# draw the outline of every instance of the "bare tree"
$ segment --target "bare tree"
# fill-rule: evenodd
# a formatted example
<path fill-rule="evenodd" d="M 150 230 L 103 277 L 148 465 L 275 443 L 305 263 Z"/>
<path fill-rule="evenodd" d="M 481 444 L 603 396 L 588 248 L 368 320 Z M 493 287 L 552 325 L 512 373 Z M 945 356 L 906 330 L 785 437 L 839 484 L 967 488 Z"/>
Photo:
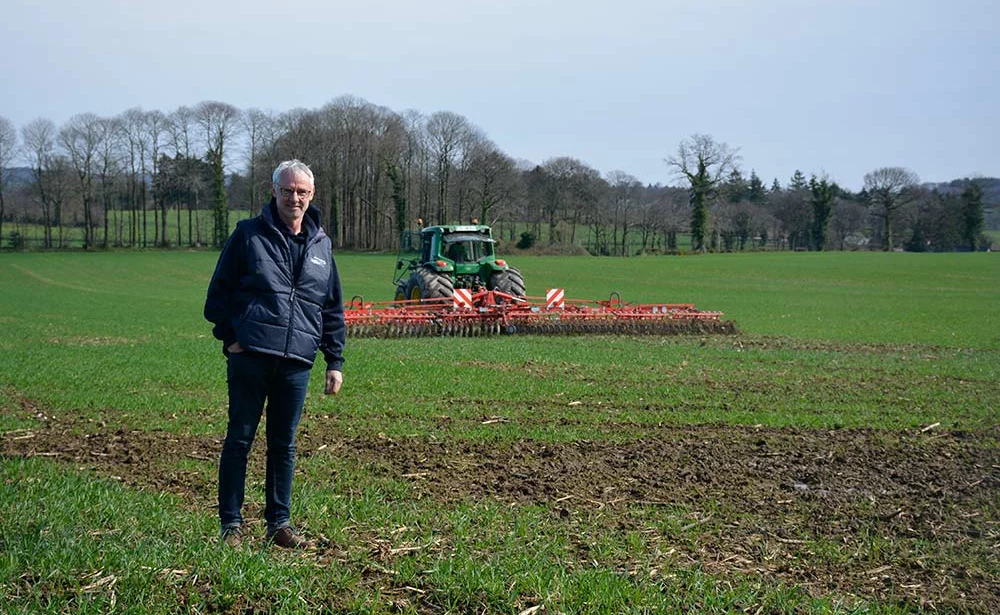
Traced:
<path fill-rule="evenodd" d="M 276 158 L 283 159 L 290 159 L 294 158 L 310 162 L 315 167 L 316 161 L 312 160 L 313 156 L 321 150 L 318 143 L 320 131 L 324 129 L 323 120 L 324 110 L 308 110 L 304 108 L 296 108 L 280 114 L 275 120 L 280 137 L 275 146 Z"/>
<path fill-rule="evenodd" d="M 679 143 L 677 154 L 666 159 L 666 163 L 675 169 L 678 175 L 686 180 L 690 187 L 690 203 L 692 207 L 691 231 L 694 250 L 705 250 L 705 237 L 708 226 L 707 204 L 715 195 L 716 189 L 722 179 L 736 169 L 739 160 L 738 149 L 734 149 L 724 143 L 717 142 L 709 135 L 695 134 Z"/>
<path fill-rule="evenodd" d="M 147 148 L 148 158 L 150 162 L 150 171 L 153 182 L 158 175 L 160 158 L 164 142 L 164 136 L 169 133 L 168 129 L 171 123 L 165 114 L 158 110 L 152 110 L 143 115 L 142 129 L 145 134 L 144 142 Z M 154 228 L 154 242 L 164 247 L 168 245 L 167 234 L 167 216 L 166 205 L 153 190 Z"/>
<path fill-rule="evenodd" d="M 363 237 L 365 248 L 374 249 L 392 241 L 395 235 L 394 214 L 396 207 L 393 200 L 394 185 L 389 175 L 389 169 L 396 165 L 402 153 L 405 140 L 402 135 L 401 119 L 396 113 L 385 107 L 369 104 L 365 115 L 367 137 L 362 164 L 368 169 L 362 172 L 364 179 L 364 220 L 366 227 Z"/>
<path fill-rule="evenodd" d="M 391 173 L 387 161 L 395 158 L 392 143 L 398 139 L 391 132 L 397 118 L 391 111 L 353 96 L 342 96 L 328 103 L 315 118 L 316 126 L 295 137 L 298 141 L 307 143 L 311 158 L 315 160 L 328 188 L 321 201 L 326 213 L 328 233 L 337 238 L 338 244 L 371 249 L 379 245 L 384 235 L 392 236 L 394 206 L 391 201 L 392 185 Z"/>
<path fill-rule="evenodd" d="M 809 194 L 806 189 L 790 188 L 777 192 L 772 192 L 769 196 L 769 205 L 777 225 L 771 234 L 778 247 L 786 246 L 791 250 L 807 249 L 809 243 L 810 231 L 812 220 L 812 214 L 809 202 Z"/>
<path fill-rule="evenodd" d="M 724 251 L 729 252 L 734 249 L 736 234 L 735 228 L 736 224 L 735 220 L 738 204 L 724 199 L 715 199 L 711 205 L 710 227 L 711 232 L 710 247 L 713 251 Z"/>
<path fill-rule="evenodd" d="M 639 195 L 642 189 L 642 184 L 633 176 L 622 171 L 615 170 L 607 174 L 606 181 L 610 184 L 613 209 L 612 222 L 612 244 L 615 253 L 623 256 L 628 254 L 627 245 L 628 237 L 631 221 L 630 216 L 638 206 Z M 621 229 L 620 244 L 618 240 L 619 232 L 619 224 Z"/>
<path fill-rule="evenodd" d="M 269 185 L 270 178 L 265 167 L 270 167 L 274 157 L 272 151 L 277 138 L 274 117 L 270 114 L 255 108 L 244 111 L 241 117 L 242 131 L 246 138 L 246 146 L 247 168 L 249 184 L 248 211 L 252 214 L 258 211 L 265 202 L 269 191 L 264 189 L 265 183 Z M 261 159 L 267 162 L 261 165 Z"/>
<path fill-rule="evenodd" d="M 411 138 L 407 131 L 406 120 L 398 114 L 386 108 L 380 108 L 377 137 L 375 144 L 377 177 L 373 180 L 381 188 L 371 196 L 378 199 L 379 217 L 379 231 L 376 242 L 377 246 L 383 248 L 394 245 L 407 227 L 410 203 L 407 198 L 410 178 L 405 170 L 409 162 Z"/>
<path fill-rule="evenodd" d="M 690 208 L 687 195 L 679 188 L 667 188 L 655 203 L 651 215 L 656 216 L 655 222 L 651 222 L 652 228 L 662 230 L 664 237 L 664 250 L 671 252 L 678 251 L 678 235 L 686 225 L 689 229 L 690 215 Z M 655 239 L 652 231 L 649 235 L 650 240 Z M 646 242 L 646 237 L 644 237 L 643 246 Z"/>
<path fill-rule="evenodd" d="M 10 120 L 5 117 L 0 116 L 0 246 L 2 246 L 3 236 L 3 225 L 5 210 L 4 192 L 7 184 L 8 170 L 18 151 L 17 133 L 13 124 Z"/>
<path fill-rule="evenodd" d="M 139 108 L 131 108 L 123 113 L 119 124 L 123 149 L 127 150 L 126 158 L 128 162 L 128 201 L 130 205 L 130 222 L 129 243 L 133 246 L 140 245 L 144 248 L 147 244 L 147 210 L 146 157 L 148 149 L 147 134 L 145 127 L 145 113 Z"/>
<path fill-rule="evenodd" d="M 411 155 L 410 147 L 411 139 L 407 132 L 406 121 L 401 115 L 393 114 L 387 120 L 386 129 L 379 147 L 379 164 L 384 167 L 389 186 L 391 206 L 388 215 L 391 219 L 395 233 L 392 239 L 401 238 L 407 227 L 410 204 L 408 199 L 409 191 Z"/>
<path fill-rule="evenodd" d="M 457 156 L 452 194 L 453 206 L 452 210 L 454 219 L 464 222 L 475 215 L 470 209 L 474 210 L 475 204 L 471 204 L 472 178 L 471 168 L 476 163 L 480 151 L 489 148 L 492 144 L 483 130 L 471 123 L 467 123 L 465 131 L 460 135 L 459 147 Z"/>
<path fill-rule="evenodd" d="M 193 202 L 187 202 L 187 212 L 188 244 L 193 246 L 201 242 L 196 240 L 194 220 L 194 212 L 200 209 L 200 198 L 205 189 L 203 179 L 198 171 L 199 165 L 193 163 L 191 159 L 197 155 L 195 133 L 197 129 L 195 112 L 191 107 L 181 106 L 168 115 L 167 129 L 169 143 L 174 153 L 175 160 L 179 158 L 184 161 L 178 166 L 183 174 L 182 182 L 187 191 L 193 198 Z M 178 245 L 181 245 L 182 227 L 180 202 L 176 204 Z M 200 240 L 200 223 L 198 236 Z"/>
<path fill-rule="evenodd" d="M 489 140 L 485 140 L 477 145 L 470 153 L 470 163 L 467 171 L 469 178 L 469 191 L 476 216 L 483 224 L 492 225 L 499 216 L 503 215 L 503 205 L 512 201 L 517 188 L 517 178 L 514 161 Z"/>
<path fill-rule="evenodd" d="M 576 227 L 582 215 L 593 207 L 600 197 L 602 191 L 606 185 L 600 177 L 599 172 L 577 159 L 569 157 L 557 157 L 546 160 L 541 166 L 541 209 L 549 223 L 549 244 L 561 243 L 564 239 L 556 228 L 563 219 L 568 223 L 570 230 L 569 243 L 574 243 Z"/>
<path fill-rule="evenodd" d="M 158 199 L 168 207 L 173 205 L 176 215 L 176 226 L 177 246 L 185 244 L 182 220 L 182 208 L 187 210 L 187 243 L 191 246 L 201 245 L 201 222 L 195 223 L 193 213 L 200 210 L 201 195 L 207 191 L 212 181 L 212 170 L 208 163 L 198 158 L 186 157 L 179 154 L 173 157 L 165 155 L 161 157 L 154 186 Z"/>
<path fill-rule="evenodd" d="M 639 252 L 644 253 L 652 247 L 654 247 L 660 227 L 659 222 L 659 213 L 657 212 L 658 202 L 655 195 L 640 202 L 636 210 L 636 218 L 635 227 L 639 234 L 640 240 L 640 245 Z"/>
<path fill-rule="evenodd" d="M 72 168 L 67 156 L 56 153 L 50 156 L 46 173 L 47 194 L 52 205 L 53 221 L 56 232 L 56 239 L 54 246 L 58 248 L 66 247 L 65 221 L 67 200 L 70 190 Z"/>
<path fill-rule="evenodd" d="M 407 110 L 401 116 L 407 135 L 407 140 L 403 157 L 403 173 L 406 184 L 406 200 L 414 217 L 425 219 L 430 219 L 430 205 L 432 193 L 431 176 L 431 159 L 428 134 L 426 128 L 427 118 L 415 110 Z"/>
<path fill-rule="evenodd" d="M 862 230 L 865 220 L 865 214 L 864 207 L 855 201 L 838 198 L 830 219 L 830 225 L 831 231 L 837 241 L 839 250 L 847 250 L 847 239 L 853 234 L 858 233 Z"/>
<path fill-rule="evenodd" d="M 735 242 L 735 248 L 741 251 L 745 250 L 748 242 L 752 243 L 756 228 L 759 224 L 761 209 L 749 201 L 745 200 L 735 203 L 731 203 L 730 222 L 731 242 Z"/>
<path fill-rule="evenodd" d="M 39 118 L 22 127 L 22 138 L 30 163 L 32 173 L 39 196 L 42 212 L 44 237 L 43 242 L 44 247 L 52 248 L 52 201 L 49 188 L 49 173 L 54 151 L 57 132 L 55 124 L 50 120 L 43 118 Z"/>
<path fill-rule="evenodd" d="M 375 132 L 380 125 L 379 110 L 374 105 L 360 98 L 345 96 L 337 99 L 328 107 L 333 131 L 327 146 L 336 146 L 331 152 L 337 170 L 334 176 L 340 180 L 340 208 L 330 208 L 330 215 L 335 227 L 342 230 L 341 235 L 347 245 L 370 248 L 378 223 L 378 196 L 371 191 L 378 183 L 371 173 L 379 168 L 375 158 Z"/>
<path fill-rule="evenodd" d="M 94 196 L 93 183 L 96 162 L 102 143 L 107 137 L 105 133 L 106 124 L 99 117 L 92 113 L 85 113 L 72 116 L 59 132 L 59 141 L 78 179 L 78 187 L 84 215 L 84 247 L 88 249 L 95 246 L 93 215 L 93 200 Z"/>
<path fill-rule="evenodd" d="M 225 183 L 225 166 L 226 146 L 236 134 L 239 126 L 240 111 L 235 107 L 226 103 L 215 101 L 203 101 L 195 107 L 195 119 L 203 135 L 208 162 L 213 168 L 213 193 L 214 230 L 213 237 L 214 245 L 220 246 L 224 244 L 229 234 L 227 193 Z"/>
<path fill-rule="evenodd" d="M 884 223 L 885 250 L 889 251 L 893 250 L 893 239 L 892 226 L 894 217 L 901 208 L 913 200 L 915 194 L 913 189 L 917 187 L 919 180 L 918 176 L 913 172 L 901 167 L 883 167 L 864 175 L 864 189 L 868 196 L 869 202 L 875 209 L 873 213 L 881 219 Z"/>
<path fill-rule="evenodd" d="M 460 152 L 462 141 L 470 128 L 467 119 L 460 115 L 451 112 L 441 111 L 430 116 L 427 123 L 426 128 L 430 152 L 435 164 L 435 172 L 437 184 L 437 201 L 436 218 L 439 223 L 447 223 L 450 217 L 449 196 L 451 185 L 451 176 L 455 162 Z"/>
<path fill-rule="evenodd" d="M 193 156 L 195 117 L 195 112 L 190 108 L 182 105 L 167 117 L 168 121 L 166 128 L 169 135 L 169 141 L 175 154 L 187 158 Z"/>
<path fill-rule="evenodd" d="M 114 198 L 113 187 L 123 172 L 121 145 L 122 134 L 121 118 L 106 118 L 102 120 L 104 136 L 97 153 L 96 170 L 100 185 L 100 199 L 102 204 L 104 233 L 102 245 L 105 249 L 109 246 L 110 229 L 109 225 L 115 202 L 120 199 Z M 122 233 L 121 216 L 117 216 L 117 222 L 115 226 L 116 236 L 116 244 L 120 245 L 122 241 Z"/>

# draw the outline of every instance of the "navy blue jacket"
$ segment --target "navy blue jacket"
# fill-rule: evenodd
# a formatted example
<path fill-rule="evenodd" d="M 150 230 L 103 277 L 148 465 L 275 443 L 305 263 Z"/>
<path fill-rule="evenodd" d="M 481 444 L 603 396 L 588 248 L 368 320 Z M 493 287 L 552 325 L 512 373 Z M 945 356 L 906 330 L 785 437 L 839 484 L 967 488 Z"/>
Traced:
<path fill-rule="evenodd" d="M 302 226 L 306 239 L 300 258 L 296 258 L 290 232 L 278 216 L 273 198 L 259 216 L 239 222 L 223 249 L 209 285 L 204 311 L 205 318 L 214 324 L 213 335 L 223 342 L 223 350 L 236 341 L 246 350 L 284 357 L 312 364 L 318 350 L 322 350 L 329 369 L 341 370 L 346 332 L 339 275 L 333 256 L 331 242 L 321 226 L 318 210 L 306 209 Z"/>

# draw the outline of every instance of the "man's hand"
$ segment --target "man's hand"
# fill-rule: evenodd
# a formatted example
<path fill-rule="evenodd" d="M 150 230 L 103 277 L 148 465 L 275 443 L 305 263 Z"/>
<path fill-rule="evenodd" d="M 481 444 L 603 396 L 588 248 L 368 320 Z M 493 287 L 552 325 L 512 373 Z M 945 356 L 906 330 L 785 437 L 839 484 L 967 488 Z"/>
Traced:
<path fill-rule="evenodd" d="M 342 372 L 338 370 L 326 370 L 326 380 L 325 393 L 328 395 L 333 394 L 337 394 L 341 388 L 343 380 Z"/>
<path fill-rule="evenodd" d="M 235 342 L 227 347 L 227 351 L 231 354 L 237 354 L 245 351 L 239 342 Z"/>

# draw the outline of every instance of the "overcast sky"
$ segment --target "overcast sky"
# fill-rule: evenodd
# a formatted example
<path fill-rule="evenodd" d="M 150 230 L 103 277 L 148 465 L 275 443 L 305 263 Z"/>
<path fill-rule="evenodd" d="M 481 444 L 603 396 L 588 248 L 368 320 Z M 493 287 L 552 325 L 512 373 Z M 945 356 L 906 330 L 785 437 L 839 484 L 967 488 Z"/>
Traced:
<path fill-rule="evenodd" d="M 740 150 L 744 172 L 754 169 L 768 185 L 775 176 L 784 185 L 795 170 L 826 176 L 849 188 L 859 189 L 865 173 L 881 166 L 906 166 L 926 182 L 975 175 L 1000 176 L 1000 3 L 996 0 L 699 0 L 490 0 L 374 0 L 222 1 L 4 0 L 0 6 L 0 114 L 19 127 L 40 116 L 60 124 L 81 111 L 111 116 L 133 107 L 165 111 L 211 99 L 278 112 L 300 107 L 314 109 L 345 93 L 397 111 L 451 111 L 465 116 L 511 156 L 538 163 L 555 156 L 575 156 L 603 173 L 621 169 L 648 183 L 677 183 L 664 161 L 687 135 L 705 133 Z"/>

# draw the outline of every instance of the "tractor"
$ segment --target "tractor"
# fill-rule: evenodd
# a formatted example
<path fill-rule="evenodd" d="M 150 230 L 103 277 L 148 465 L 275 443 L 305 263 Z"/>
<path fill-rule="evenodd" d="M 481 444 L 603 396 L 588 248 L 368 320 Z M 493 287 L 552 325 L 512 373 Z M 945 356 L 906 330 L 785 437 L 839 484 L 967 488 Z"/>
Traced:
<path fill-rule="evenodd" d="M 394 301 L 368 302 L 358 294 L 345 304 L 345 320 L 349 336 L 384 338 L 442 336 L 483 336 L 519 334 L 562 335 L 592 335 L 623 334 L 628 335 L 733 334 L 737 332 L 734 322 L 721 320 L 722 313 L 698 310 L 691 303 L 670 303 L 636 304 L 624 302 L 616 291 L 603 301 L 566 298 L 562 288 L 548 288 L 544 298 L 527 296 L 522 274 L 496 256 L 490 227 L 474 223 L 470 225 L 440 225 L 404 232 L 393 281 L 396 290 Z"/>
<path fill-rule="evenodd" d="M 427 226 L 418 231 L 407 231 L 403 233 L 394 279 L 396 302 L 452 299 L 455 289 L 468 289 L 474 292 L 485 290 L 496 291 L 514 297 L 525 297 L 525 282 L 520 272 L 495 255 L 495 243 L 489 226 L 473 224 Z"/>

